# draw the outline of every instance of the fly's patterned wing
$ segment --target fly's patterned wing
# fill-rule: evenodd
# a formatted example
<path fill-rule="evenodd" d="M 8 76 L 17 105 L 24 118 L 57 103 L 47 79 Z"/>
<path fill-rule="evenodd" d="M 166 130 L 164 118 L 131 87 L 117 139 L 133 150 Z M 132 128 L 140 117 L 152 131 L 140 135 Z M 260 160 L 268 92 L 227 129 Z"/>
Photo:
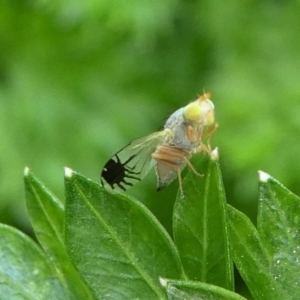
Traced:
<path fill-rule="evenodd" d="M 143 179 L 154 165 L 154 161 L 150 155 L 155 151 L 157 145 L 163 144 L 168 134 L 169 130 L 164 130 L 135 140 L 123 148 L 108 160 L 103 169 L 101 175 L 101 181 L 104 186 L 114 189 L 120 189 L 124 191 Z"/>

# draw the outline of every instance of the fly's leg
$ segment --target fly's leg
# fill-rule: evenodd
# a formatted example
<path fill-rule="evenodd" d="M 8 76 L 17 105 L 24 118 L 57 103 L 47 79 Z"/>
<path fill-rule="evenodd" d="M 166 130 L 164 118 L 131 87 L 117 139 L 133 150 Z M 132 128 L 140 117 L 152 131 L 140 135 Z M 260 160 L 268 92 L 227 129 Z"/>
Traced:
<path fill-rule="evenodd" d="M 200 177 L 202 177 L 205 175 L 198 172 L 197 171 L 189 160 L 190 159 L 185 158 L 185 161 L 192 172 L 196 175 Z"/>
<path fill-rule="evenodd" d="M 193 143 L 194 142 L 199 142 L 199 146 L 195 149 L 194 148 L 193 153 L 198 153 L 202 151 L 204 151 L 207 153 L 209 153 L 209 147 L 206 146 L 202 141 L 202 137 L 206 137 L 209 133 L 210 132 L 205 132 L 203 135 L 203 127 L 200 128 L 200 132 L 197 132 L 190 124 L 186 129 L 186 134 L 189 141 Z M 191 168 L 191 163 L 188 161 L 187 163 L 192 170 L 196 173 L 194 170 L 195 170 L 192 166 Z M 209 127 L 208 131 L 211 131 Z"/>
<path fill-rule="evenodd" d="M 177 170 L 177 175 L 178 179 L 179 187 L 180 198 L 184 198 L 183 186 L 182 185 L 181 169 L 179 167 Z"/>
<path fill-rule="evenodd" d="M 207 130 L 203 132 L 204 128 L 205 127 L 201 127 L 199 131 L 195 130 L 191 125 L 187 126 L 186 131 L 186 135 L 188 139 L 191 143 L 197 142 L 201 143 L 200 144 L 194 152 L 197 153 L 201 151 L 205 151 L 208 155 L 211 151 L 211 147 L 210 145 L 212 137 L 218 126 L 218 124 L 214 122 Z M 205 144 L 202 142 L 203 138 L 207 138 L 207 142 Z"/>
<path fill-rule="evenodd" d="M 203 148 L 199 150 L 204 150 L 205 152 L 210 153 L 211 151 L 211 140 L 213 136 L 214 133 L 218 127 L 218 123 L 215 123 L 212 125 L 201 135 L 201 139 L 206 138 L 208 137 L 207 141 L 207 145 L 202 144 L 198 147 L 202 147 Z"/>
<path fill-rule="evenodd" d="M 194 153 L 198 153 L 203 151 L 207 154 L 210 154 L 211 151 L 210 146 L 208 146 L 201 142 L 200 144 L 194 152 Z"/>
<path fill-rule="evenodd" d="M 201 137 L 202 131 L 201 129 L 201 133 L 199 133 L 190 125 L 186 127 L 186 135 L 189 141 L 192 143 L 197 142 Z"/>
<path fill-rule="evenodd" d="M 194 153 L 198 153 L 202 151 L 203 151 L 208 154 L 212 153 L 211 152 L 211 147 L 210 143 L 214 133 L 218 127 L 218 123 L 215 123 L 209 127 L 202 135 L 201 133 L 201 142 L 200 144 L 194 152 Z M 206 144 L 202 142 L 202 139 L 208 137 L 207 143 Z"/>

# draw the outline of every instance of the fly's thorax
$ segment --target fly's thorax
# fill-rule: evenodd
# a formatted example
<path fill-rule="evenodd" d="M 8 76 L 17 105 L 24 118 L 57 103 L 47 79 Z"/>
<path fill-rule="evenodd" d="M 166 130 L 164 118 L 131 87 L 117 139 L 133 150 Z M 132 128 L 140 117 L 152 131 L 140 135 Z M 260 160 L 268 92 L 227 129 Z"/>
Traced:
<path fill-rule="evenodd" d="M 164 128 L 168 128 L 170 129 L 179 124 L 183 123 L 185 120 L 183 116 L 183 109 L 185 108 L 181 108 L 177 110 L 167 119 L 167 120 L 165 124 Z"/>
<path fill-rule="evenodd" d="M 194 148 L 198 147 L 200 143 L 200 141 L 196 138 L 191 139 L 189 135 L 188 134 L 189 129 L 191 126 L 191 124 L 187 122 L 183 121 L 183 122 L 176 125 L 172 127 L 172 138 L 170 138 L 167 142 L 168 145 L 181 149 L 185 150 L 189 152 L 193 152 Z"/>
<path fill-rule="evenodd" d="M 174 147 L 182 149 L 191 150 L 191 144 L 189 140 L 187 139 L 186 134 L 186 129 L 187 123 L 185 120 L 183 116 L 183 108 L 179 108 L 181 109 L 176 110 L 167 120 L 164 127 L 165 129 L 169 129 L 172 133 L 165 142 L 166 142 L 167 145 L 170 145 Z"/>

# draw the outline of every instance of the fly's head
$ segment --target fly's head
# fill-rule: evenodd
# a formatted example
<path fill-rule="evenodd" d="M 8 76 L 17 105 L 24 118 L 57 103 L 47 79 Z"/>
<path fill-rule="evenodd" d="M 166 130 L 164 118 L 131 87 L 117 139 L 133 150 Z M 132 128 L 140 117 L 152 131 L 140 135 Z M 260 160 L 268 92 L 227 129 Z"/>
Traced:
<path fill-rule="evenodd" d="M 196 100 L 190 103 L 183 108 L 183 116 L 186 121 L 204 126 L 209 126 L 213 125 L 215 121 L 214 114 L 214 106 L 213 102 L 209 99 L 211 95 L 209 94 L 211 93 L 205 93 L 205 94 L 201 96 Z"/>

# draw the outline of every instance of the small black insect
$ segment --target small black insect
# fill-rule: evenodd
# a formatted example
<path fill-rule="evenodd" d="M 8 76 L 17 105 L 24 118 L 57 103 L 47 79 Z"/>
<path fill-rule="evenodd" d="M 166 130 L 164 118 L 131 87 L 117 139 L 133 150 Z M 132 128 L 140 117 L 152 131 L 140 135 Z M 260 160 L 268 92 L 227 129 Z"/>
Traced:
<path fill-rule="evenodd" d="M 141 173 L 139 172 L 134 172 L 133 169 L 126 165 L 136 156 L 130 156 L 128 160 L 123 163 L 122 163 L 117 155 L 115 155 L 115 156 L 108 160 L 103 169 L 101 176 L 101 180 L 102 184 L 104 184 L 102 180 L 103 179 L 112 187 L 110 188 L 114 188 L 114 184 L 118 185 L 122 190 L 126 190 L 126 188 L 121 184 L 124 184 L 128 186 L 132 186 L 134 184 L 126 181 L 126 178 L 135 180 L 140 181 L 140 178 L 133 175 L 138 175 Z"/>

